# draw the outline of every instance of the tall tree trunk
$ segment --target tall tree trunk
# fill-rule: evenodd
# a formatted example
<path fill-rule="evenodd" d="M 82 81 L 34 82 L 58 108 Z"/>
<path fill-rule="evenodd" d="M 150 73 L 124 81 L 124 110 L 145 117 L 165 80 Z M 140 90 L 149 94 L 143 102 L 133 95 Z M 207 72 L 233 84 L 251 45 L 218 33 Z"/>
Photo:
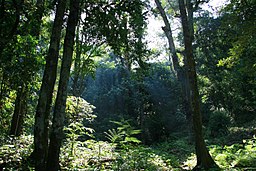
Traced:
<path fill-rule="evenodd" d="M 72 86 L 72 95 L 76 97 L 80 97 L 81 96 L 84 89 L 82 91 L 81 88 L 82 88 L 81 84 L 85 85 L 84 84 L 83 82 L 79 82 L 80 77 L 82 76 L 81 73 L 82 64 L 81 61 L 82 48 L 83 44 L 83 37 L 85 36 L 82 36 L 82 40 L 80 42 L 79 37 L 79 29 L 80 25 L 78 22 L 78 25 L 76 33 L 76 53 L 74 63 L 74 74 Z"/>
<path fill-rule="evenodd" d="M 187 60 L 188 66 L 188 71 L 190 90 L 191 101 L 193 124 L 195 139 L 195 145 L 197 160 L 197 165 L 195 169 L 199 168 L 203 168 L 207 170 L 213 167 L 217 167 L 216 163 L 214 161 L 210 155 L 208 150 L 207 150 L 205 142 L 203 138 L 202 127 L 202 121 L 200 107 L 200 100 L 197 83 L 197 79 L 195 66 L 195 62 L 193 54 L 193 49 L 192 45 L 193 37 L 192 33 L 191 26 L 192 19 L 188 19 L 187 10 L 185 5 L 184 0 L 179 0 L 179 5 L 181 16 L 181 20 L 183 29 L 183 33 L 185 46 L 185 52 Z M 189 7 L 190 9 L 191 2 L 187 0 L 188 9 Z"/>
<path fill-rule="evenodd" d="M 59 0 L 57 5 L 57 9 L 52 30 L 49 50 L 46 59 L 46 63 L 42 83 L 39 96 L 35 119 L 34 139 L 34 143 L 35 149 L 34 148 L 35 166 L 36 171 L 44 171 L 46 167 L 46 163 L 48 146 L 48 135 L 49 117 L 52 101 L 54 87 L 56 79 L 59 50 L 60 40 L 64 14 L 66 5 L 66 0 Z"/>
<path fill-rule="evenodd" d="M 52 132 L 51 132 L 49 148 L 48 153 L 49 154 L 47 162 L 47 169 L 50 170 L 55 171 L 59 170 L 59 158 L 61 143 L 64 136 L 63 130 L 65 117 L 66 102 L 67 96 L 68 83 L 70 75 L 70 67 L 71 69 L 73 50 L 75 33 L 75 29 L 78 22 L 79 12 L 79 0 L 71 0 L 70 3 L 70 12 L 67 25 L 66 34 L 64 42 L 64 47 L 63 58 L 61 68 L 60 77 L 57 96 L 55 104 L 53 119 Z"/>
<path fill-rule="evenodd" d="M 25 116 L 26 112 L 27 102 L 27 86 L 23 85 L 24 86 L 20 86 L 17 91 L 17 96 L 15 100 L 15 106 L 14 113 L 12 119 L 10 133 L 10 135 L 19 136 L 21 135 L 22 129 L 23 120 Z"/>
<path fill-rule="evenodd" d="M 171 54 L 172 64 L 177 78 L 181 86 L 182 101 L 188 124 L 189 130 L 193 129 L 192 128 L 192 122 L 191 115 L 192 117 L 191 111 L 190 102 L 189 104 L 190 99 L 188 91 L 189 89 L 188 81 L 187 66 L 186 62 L 185 63 L 184 67 L 182 67 L 179 65 L 179 61 L 175 46 L 172 32 L 171 28 L 170 23 L 160 1 L 161 0 L 155 0 L 155 2 L 162 18 L 164 22 L 165 26 L 166 27 L 162 27 L 163 30 L 167 38 L 169 47 L 169 50 Z M 185 58 L 184 61 L 185 61 L 187 60 Z"/>
<path fill-rule="evenodd" d="M 5 72 L 2 68 L 0 72 L 1 76 L 0 91 L 0 115 L 3 115 L 4 99 L 4 95 L 6 91 L 6 87 L 5 82 L 6 77 L 4 72 Z"/>
<path fill-rule="evenodd" d="M 24 117 L 26 113 L 27 101 L 29 89 L 28 85 L 27 87 L 24 83 L 20 85 L 17 91 L 17 93 L 15 101 L 15 108 L 14 113 L 12 119 L 11 126 L 10 135 L 19 136 L 21 133 L 23 121 Z M 36 4 L 37 9 L 34 13 L 34 18 L 30 21 L 29 21 L 31 26 L 33 26 L 29 32 L 29 34 L 33 36 L 37 39 L 38 39 L 40 31 L 41 24 L 42 22 L 41 20 L 43 15 L 44 9 L 44 0 L 38 0 Z"/>

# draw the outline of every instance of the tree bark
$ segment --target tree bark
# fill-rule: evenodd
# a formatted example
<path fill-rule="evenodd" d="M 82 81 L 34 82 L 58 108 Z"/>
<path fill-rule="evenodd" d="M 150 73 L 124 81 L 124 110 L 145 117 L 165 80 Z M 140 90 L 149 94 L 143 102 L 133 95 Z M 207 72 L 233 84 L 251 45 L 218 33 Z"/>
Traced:
<path fill-rule="evenodd" d="M 17 96 L 15 100 L 15 106 L 14 113 L 12 119 L 10 133 L 10 135 L 16 136 L 20 136 L 22 132 L 22 126 L 24 118 L 26 113 L 27 101 L 27 89 L 25 85 L 20 87 L 19 87 L 17 91 Z"/>
<path fill-rule="evenodd" d="M 17 93 L 15 101 L 15 108 L 14 113 L 12 119 L 11 126 L 10 135 L 18 136 L 21 134 L 23 121 L 24 117 L 26 113 L 27 101 L 29 89 L 29 87 L 25 85 L 27 83 L 21 83 L 17 90 Z M 37 9 L 34 13 L 34 17 L 35 16 L 30 22 L 31 22 L 30 25 L 33 26 L 29 32 L 29 34 L 33 36 L 37 39 L 38 39 L 40 31 L 41 24 L 42 22 L 41 20 L 43 15 L 44 9 L 44 0 L 38 0 L 36 4 Z"/>
<path fill-rule="evenodd" d="M 155 0 L 155 2 L 162 18 L 164 22 L 165 26 L 166 27 L 162 27 L 163 30 L 167 38 L 169 47 L 169 52 L 170 50 L 172 60 L 173 68 L 175 72 L 177 78 L 179 82 L 181 87 L 182 101 L 184 110 L 188 124 L 188 129 L 191 130 L 192 128 L 191 123 L 192 125 L 192 120 L 191 115 L 192 117 L 190 103 L 189 104 L 190 99 L 189 94 L 189 86 L 188 81 L 187 66 L 186 59 L 184 59 L 185 63 L 184 61 L 185 65 L 182 67 L 180 66 L 178 57 L 176 49 L 174 42 L 173 36 L 171 28 L 170 23 L 160 1 L 159 0 Z"/>
<path fill-rule="evenodd" d="M 34 139 L 34 143 L 35 149 L 34 148 L 35 166 L 36 171 L 44 171 L 46 167 L 46 163 L 48 146 L 48 136 L 49 116 L 51 108 L 53 93 L 55 83 L 56 79 L 59 49 L 60 40 L 64 14 L 66 5 L 66 0 L 59 0 L 57 5 L 57 9 L 52 31 L 49 50 L 46 59 L 46 63 L 42 83 L 39 96 L 35 119 Z"/>
<path fill-rule="evenodd" d="M 76 97 L 80 97 L 85 88 L 85 85 L 83 81 L 79 81 L 85 76 L 81 73 L 83 65 L 81 61 L 82 48 L 83 44 L 83 40 L 84 36 L 82 36 L 82 40 L 80 42 L 79 37 L 79 29 L 80 25 L 78 22 L 78 25 L 76 33 L 76 43 L 75 41 L 76 47 L 76 52 L 74 63 L 74 72 L 72 87 L 72 95 Z"/>
<path fill-rule="evenodd" d="M 179 0 L 179 5 L 181 16 L 181 20 L 183 29 L 183 33 L 185 46 L 185 52 L 187 60 L 188 66 L 188 71 L 190 90 L 192 115 L 194 132 L 195 138 L 195 145 L 197 160 L 197 165 L 195 169 L 199 168 L 203 168 L 207 170 L 214 167 L 218 167 L 210 155 L 208 150 L 207 150 L 205 142 L 203 138 L 202 127 L 202 121 L 200 107 L 200 100 L 197 83 L 197 79 L 195 67 L 195 62 L 193 54 L 193 49 L 192 45 L 193 37 L 192 33 L 191 26 L 192 19 L 188 19 L 187 11 L 186 8 L 184 1 L 185 0 Z M 191 4 L 191 2 L 187 0 L 188 9 Z"/>
<path fill-rule="evenodd" d="M 155 0 L 155 2 L 162 18 L 164 22 L 165 26 L 166 27 L 162 27 L 163 30 L 168 40 L 169 48 L 171 54 L 173 65 L 174 71 L 175 71 L 178 78 L 179 79 L 180 72 L 181 68 L 179 64 L 178 57 L 177 55 L 175 46 L 173 38 L 172 33 L 171 27 L 166 14 L 162 6 L 160 1 L 159 0 Z"/>
<path fill-rule="evenodd" d="M 68 83 L 70 75 L 70 67 L 71 69 L 73 50 L 75 33 L 75 29 L 78 22 L 79 12 L 79 0 L 71 0 L 70 3 L 70 12 L 67 25 L 66 34 L 64 42 L 64 46 L 63 59 L 61 67 L 60 77 L 57 96 L 55 104 L 53 119 L 52 132 L 51 132 L 49 148 L 48 153 L 49 154 L 47 162 L 47 170 L 50 170 L 55 171 L 59 170 L 59 158 L 61 143 L 64 136 L 63 130 L 65 117 L 66 102 L 67 96 Z"/>

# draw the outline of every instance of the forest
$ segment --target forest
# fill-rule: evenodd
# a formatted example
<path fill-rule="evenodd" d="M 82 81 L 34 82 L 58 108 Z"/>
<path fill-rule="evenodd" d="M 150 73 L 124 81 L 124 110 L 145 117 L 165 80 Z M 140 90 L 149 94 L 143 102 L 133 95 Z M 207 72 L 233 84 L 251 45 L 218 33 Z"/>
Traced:
<path fill-rule="evenodd" d="M 250 0 L 104 0 L 0 0 L 0 171 L 18 170 L 31 171 L 85 170 L 90 171 L 136 171 L 225 170 L 244 171 L 256 170 L 256 0 Z M 217 2 L 220 6 L 213 6 Z"/>

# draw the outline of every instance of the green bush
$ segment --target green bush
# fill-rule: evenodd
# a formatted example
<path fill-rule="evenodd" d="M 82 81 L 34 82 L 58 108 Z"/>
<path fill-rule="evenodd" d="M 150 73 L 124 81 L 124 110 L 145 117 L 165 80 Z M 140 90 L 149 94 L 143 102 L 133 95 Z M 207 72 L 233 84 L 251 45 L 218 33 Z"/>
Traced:
<path fill-rule="evenodd" d="M 3 166 L 4 164 L 4 169 L 9 170 L 17 170 L 22 168 L 22 170 L 24 170 L 28 169 L 28 166 L 29 164 L 27 160 L 30 155 L 32 152 L 33 136 L 29 135 L 23 135 L 19 137 L 12 137 L 6 136 L 2 145 L 1 143 L 0 150 L 0 165 Z"/>
<path fill-rule="evenodd" d="M 87 141 L 81 142 L 76 146 L 76 153 L 72 157 L 68 154 L 66 149 L 70 148 L 70 144 L 65 143 L 61 151 L 61 166 L 63 170 L 94 170 L 98 171 L 102 170 L 121 171 L 142 170 L 153 171 L 157 170 L 161 171 L 168 170 L 172 170 L 172 162 L 175 162 L 169 160 L 174 160 L 173 156 L 169 155 L 165 155 L 161 154 L 163 152 L 157 152 L 153 149 L 149 147 L 145 147 L 141 145 L 136 146 L 132 145 L 127 145 L 125 149 L 117 148 L 116 144 L 102 141 L 88 140 Z"/>
<path fill-rule="evenodd" d="M 228 146 L 227 145 L 223 146 L 219 146 L 215 145 L 210 147 L 210 152 L 214 159 L 221 168 L 226 169 L 237 170 L 235 169 L 236 167 L 239 171 L 239 168 L 255 168 L 251 170 L 255 170 L 256 164 L 256 144 L 255 146 L 256 137 L 254 136 L 253 138 L 245 140 L 241 143 Z"/>
<path fill-rule="evenodd" d="M 228 134 L 228 127 L 230 126 L 231 122 L 231 118 L 227 113 L 226 111 L 222 110 L 217 110 L 213 112 L 210 117 L 209 122 L 208 128 L 210 136 L 213 137 L 222 136 Z"/>

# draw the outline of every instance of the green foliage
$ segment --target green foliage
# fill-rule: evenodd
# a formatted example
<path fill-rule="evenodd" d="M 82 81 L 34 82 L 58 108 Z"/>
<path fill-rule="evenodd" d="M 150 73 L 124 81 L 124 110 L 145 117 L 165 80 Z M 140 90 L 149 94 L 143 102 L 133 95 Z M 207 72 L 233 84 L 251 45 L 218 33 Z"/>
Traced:
<path fill-rule="evenodd" d="M 156 170 L 168 170 L 172 169 L 172 165 L 170 163 L 171 158 L 170 157 L 168 161 L 168 157 L 163 154 L 160 154 L 155 151 L 151 148 L 146 148 L 142 146 L 134 147 L 130 146 L 127 150 L 120 151 L 119 156 L 119 166 L 116 168 L 119 170 L 138 170 L 136 169 L 153 171 Z"/>
<path fill-rule="evenodd" d="M 9 130 L 9 124 L 11 120 L 11 116 L 10 113 L 13 113 L 14 109 L 15 94 L 15 91 L 10 91 L 9 96 L 2 99 L 0 99 L 0 106 L 1 104 L 0 111 L 0 121 L 1 125 L 0 123 L 1 134 L 7 134 L 7 133 Z"/>
<path fill-rule="evenodd" d="M 239 0 L 233 0 L 223 9 L 221 15 L 218 17 L 212 17 L 206 12 L 196 19 L 197 28 L 195 37 L 196 47 L 195 51 L 197 60 L 198 72 L 201 78 L 199 82 L 200 92 L 203 97 L 203 104 L 204 114 L 207 115 L 212 108 L 223 108 L 230 113 L 236 123 L 242 123 L 253 120 L 255 116 L 254 114 L 256 97 L 253 92 L 255 91 L 255 67 L 254 69 L 255 59 L 252 57 L 255 56 L 255 33 L 252 31 L 255 24 L 255 13 L 252 7 L 256 5 L 254 1 L 248 1 L 248 3 L 243 3 Z"/>
<path fill-rule="evenodd" d="M 5 168 L 13 170 L 18 170 L 23 168 L 24 169 L 28 169 L 28 163 L 26 163 L 27 158 L 28 158 L 31 153 L 33 149 L 32 148 L 33 137 L 30 135 L 21 135 L 23 136 L 12 138 L 14 137 L 10 137 L 6 136 L 2 140 L 0 146 L 0 165 L 5 165 Z"/>
<path fill-rule="evenodd" d="M 90 122 L 92 122 L 97 116 L 93 114 L 93 109 L 94 111 L 95 107 L 87 102 L 87 101 L 80 97 L 70 96 L 68 96 L 67 99 L 66 110 L 68 123 L 71 123 L 76 122 L 80 123 L 84 120 L 86 120 Z"/>
<path fill-rule="evenodd" d="M 228 129 L 231 123 L 231 118 L 226 111 L 222 110 L 215 110 L 210 116 L 208 128 L 211 136 L 214 137 L 226 135 L 228 134 Z"/>
<path fill-rule="evenodd" d="M 98 39 L 98 41 L 102 41 L 106 42 L 111 47 L 115 54 L 119 56 L 124 66 L 130 69 L 132 64 L 135 60 L 139 65 L 143 65 L 143 58 L 147 52 L 145 48 L 145 45 L 142 39 L 143 38 L 146 26 L 146 12 L 144 12 L 146 3 L 139 0 L 134 0 L 132 1 L 115 1 L 113 2 L 103 1 L 95 3 L 94 1 L 90 1 L 86 2 L 86 6 L 90 8 L 84 8 L 87 9 L 91 9 L 85 11 L 86 15 L 85 22 L 86 24 L 83 28 L 83 32 L 90 35 L 93 37 Z"/>
<path fill-rule="evenodd" d="M 72 96 L 68 96 L 67 101 L 66 109 L 67 117 L 67 124 L 64 128 L 65 134 L 66 134 L 66 138 L 67 144 L 66 142 L 67 149 L 69 152 L 67 153 L 70 160 L 75 156 L 77 150 L 76 149 L 82 142 L 78 139 L 86 135 L 87 137 L 94 138 L 94 134 L 93 136 L 94 131 L 92 128 L 86 127 L 84 125 L 85 121 L 93 122 L 92 121 L 97 117 L 93 113 L 94 106 L 89 104 L 88 102 L 83 99 L 79 97 Z"/>
<path fill-rule="evenodd" d="M 140 146 L 130 146 L 125 149 L 116 149 L 116 145 L 111 143 L 101 141 L 89 140 L 82 143 L 77 147 L 77 152 L 71 163 L 66 153 L 62 153 L 61 158 L 61 163 L 64 169 L 74 169 L 97 170 L 112 170 L 116 171 L 123 170 L 146 170 L 150 171 L 161 170 L 168 170 L 173 169 L 167 156 L 162 156 L 160 151 L 156 152 L 151 148 Z M 65 150 L 66 146 L 63 147 Z"/>
<path fill-rule="evenodd" d="M 256 140 L 255 136 L 251 139 L 243 140 L 243 143 L 239 144 L 234 144 L 230 146 L 226 146 L 222 147 L 218 146 L 212 146 L 210 151 L 213 156 L 215 159 L 215 160 L 221 167 L 226 168 L 242 167 L 242 168 L 246 167 L 247 168 L 254 168 L 256 167 L 255 163 L 256 159 L 256 151 L 255 140 Z"/>
<path fill-rule="evenodd" d="M 115 129 L 111 129 L 106 132 L 104 132 L 106 136 L 106 137 L 109 141 L 113 143 L 117 143 L 122 146 L 128 144 L 133 143 L 137 144 L 142 142 L 135 137 L 135 136 L 141 133 L 141 130 L 137 130 L 132 127 L 129 122 L 129 120 L 124 120 L 123 118 L 120 122 L 118 121 L 112 121 L 110 122 L 115 123 L 118 127 Z"/>
<path fill-rule="evenodd" d="M 190 170 L 195 166 L 196 162 L 193 145 L 189 143 L 187 137 L 180 137 L 176 135 L 171 136 L 167 141 L 159 143 L 151 147 L 139 145 L 126 145 L 126 148 L 118 148 L 117 143 L 110 143 L 102 141 L 89 140 L 83 141 L 76 141 L 73 147 L 73 152 L 70 151 L 70 147 L 72 143 L 70 140 L 72 137 L 76 137 L 75 132 L 74 136 L 68 136 L 69 141 L 65 141 L 61 149 L 61 153 L 60 157 L 61 163 L 61 168 L 65 170 L 111 170 L 115 171 L 126 170 L 144 170 L 153 171 L 158 170 L 162 171 L 171 170 Z M 253 138 L 244 140 L 239 143 L 228 145 L 213 145 L 209 147 L 211 155 L 212 155 L 219 166 L 224 170 L 240 170 L 247 169 L 251 170 L 255 169 L 256 151 L 256 137 L 254 136 Z M 5 137 L 5 139 L 1 139 L 0 146 L 0 164 L 6 163 L 5 169 L 10 170 L 29 170 L 29 169 L 33 170 L 30 165 L 32 164 L 27 159 L 32 151 L 33 136 L 22 136 L 18 138 Z M 79 124 L 71 129 L 73 130 L 77 129 L 78 134 L 82 134 L 83 130 L 81 132 Z"/>
<path fill-rule="evenodd" d="M 251 1 L 251 0 L 244 2 L 239 1 L 241 0 L 233 0 L 222 10 L 223 20 L 223 27 L 227 27 L 228 24 L 228 27 L 234 32 L 233 37 L 229 37 L 232 41 L 232 48 L 230 48 L 228 57 L 220 60 L 219 65 L 225 65 L 228 67 L 232 67 L 238 64 L 243 61 L 244 62 L 248 60 L 244 57 L 248 55 L 248 51 L 250 55 L 254 56 L 256 52 L 255 45 L 255 38 L 254 27 L 256 23 L 255 20 L 256 19 L 255 10 L 256 5 L 255 1 Z M 251 58 L 249 63 L 245 64 L 247 65 L 254 68 L 256 66 L 254 66 L 256 62 L 255 60 Z M 246 67 L 248 66 L 243 66 Z"/>
<path fill-rule="evenodd" d="M 1 64 L 0 66 L 3 70 L 5 76 L 11 78 L 9 81 L 9 85 L 14 89 L 17 89 L 17 87 L 23 85 L 23 84 L 28 85 L 33 85 L 35 77 L 38 76 L 37 73 L 38 70 L 41 69 L 43 60 L 42 55 L 38 52 L 37 47 L 38 41 L 33 36 L 29 35 L 24 36 L 18 35 L 17 34 L 16 40 L 5 50 L 2 55 L 4 57 L 0 59 Z"/>
<path fill-rule="evenodd" d="M 122 132 L 121 132 L 117 129 L 118 130 L 114 129 L 110 129 L 106 132 L 104 132 L 106 137 L 109 141 L 113 143 L 118 142 L 119 142 L 123 139 L 123 135 L 124 136 Z"/>
<path fill-rule="evenodd" d="M 94 130 L 91 128 L 84 127 L 82 123 L 76 122 L 68 124 L 70 125 L 67 126 L 69 127 L 65 127 L 64 130 L 66 134 L 66 138 L 67 144 L 66 143 L 67 148 L 66 151 L 66 155 L 67 153 L 70 160 L 76 155 L 77 147 L 77 146 L 81 144 L 81 141 L 78 140 L 78 138 L 84 135 L 86 135 L 92 138 L 94 137 L 93 134 Z M 67 152 L 68 151 L 70 152 Z"/>
<path fill-rule="evenodd" d="M 167 159 L 168 162 L 169 160 L 170 165 L 176 168 L 181 167 L 188 167 L 189 163 L 190 162 L 186 163 L 187 159 L 190 155 L 190 154 L 194 152 L 194 148 L 192 144 L 190 144 L 188 140 L 185 138 L 178 137 L 174 135 L 172 136 L 171 136 L 165 141 L 157 144 L 153 146 L 153 147 L 156 151 Z M 189 168 L 193 168 L 191 167 L 189 166 Z"/>
<path fill-rule="evenodd" d="M 121 118 L 125 118 L 132 119 L 135 127 L 141 130 L 144 136 L 141 140 L 149 144 L 164 139 L 171 132 L 177 130 L 184 125 L 186 120 L 182 110 L 180 92 L 179 86 L 177 81 L 171 73 L 169 68 L 165 63 L 157 64 L 152 64 L 144 72 L 138 69 L 129 73 L 117 64 L 115 68 L 105 65 L 104 59 L 101 63 L 102 63 L 96 72 L 95 79 L 88 77 L 86 83 L 87 87 L 82 97 L 85 99 L 96 107 L 95 112 L 98 114 L 93 127 L 95 129 L 97 134 L 103 138 L 99 133 L 104 132 L 114 127 L 109 122 L 109 120 L 117 120 Z M 114 59 L 109 59 L 112 63 Z"/>

